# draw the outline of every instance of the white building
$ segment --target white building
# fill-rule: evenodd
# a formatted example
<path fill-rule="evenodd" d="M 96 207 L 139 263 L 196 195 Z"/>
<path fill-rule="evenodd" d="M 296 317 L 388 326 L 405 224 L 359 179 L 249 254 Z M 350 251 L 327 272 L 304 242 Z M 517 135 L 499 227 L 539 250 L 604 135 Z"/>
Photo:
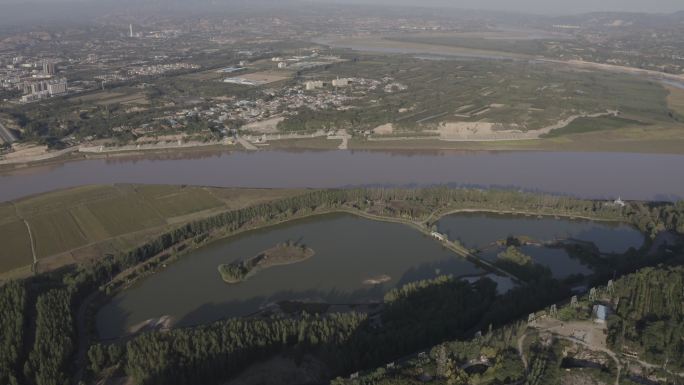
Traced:
<path fill-rule="evenodd" d="M 436 239 L 443 242 L 446 240 L 446 236 L 437 232 L 433 232 L 435 231 L 431 232 L 431 236 Z"/>
<path fill-rule="evenodd" d="M 51 97 L 52 96 L 67 93 L 67 83 L 66 79 L 62 79 L 56 82 L 48 82 L 47 89 Z"/>
<path fill-rule="evenodd" d="M 305 84 L 305 89 L 308 91 L 314 90 L 318 88 L 322 88 L 324 85 L 323 81 L 307 81 Z"/>
<path fill-rule="evenodd" d="M 332 85 L 335 87 L 344 87 L 348 86 L 351 82 L 351 79 L 345 78 L 341 78 L 343 79 L 335 79 L 332 81 Z"/>

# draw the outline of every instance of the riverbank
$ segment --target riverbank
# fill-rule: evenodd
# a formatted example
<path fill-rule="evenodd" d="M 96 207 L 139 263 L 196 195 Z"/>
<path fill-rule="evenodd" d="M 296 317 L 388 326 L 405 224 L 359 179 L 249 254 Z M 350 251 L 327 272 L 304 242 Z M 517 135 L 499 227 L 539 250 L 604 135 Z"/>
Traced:
<path fill-rule="evenodd" d="M 494 140 L 486 139 L 442 139 L 433 136 L 415 137 L 387 137 L 362 138 L 344 136 L 285 139 L 262 142 L 245 149 L 243 145 L 226 145 L 210 143 L 196 146 L 177 146 L 158 148 L 138 148 L 134 147 L 104 151 L 80 152 L 78 148 L 69 148 L 64 150 L 49 152 L 38 157 L 27 159 L 0 160 L 0 173 L 6 173 L 22 170 L 28 171 L 48 166 L 58 166 L 77 161 L 101 159 L 124 160 L 150 160 L 192 158 L 197 155 L 211 156 L 239 152 L 278 150 L 291 151 L 318 151 L 329 150 L 352 151 L 359 150 L 384 152 L 487 151 L 536 152 L 553 152 L 562 153 L 573 152 L 602 153 L 665 154 L 680 155 L 684 154 L 684 136 L 680 127 L 670 126 L 666 127 L 648 126 L 644 127 L 626 127 L 620 129 L 571 134 L 550 138 L 517 138 L 513 139 L 503 136 Z"/>
<path fill-rule="evenodd" d="M 0 173 L 24 170 L 30 171 L 31 169 L 52 166 L 59 166 L 68 163 L 86 160 L 103 159 L 117 160 L 121 159 L 142 160 L 175 159 L 197 155 L 215 155 L 239 151 L 247 151 L 240 146 L 231 146 L 213 143 L 208 143 L 203 145 L 189 146 L 172 146 L 135 148 L 135 146 L 103 151 L 80 151 L 78 147 L 72 147 L 62 150 L 49 152 L 40 157 L 33 157 L 29 159 L 19 158 L 11 160 L 0 160 Z"/>

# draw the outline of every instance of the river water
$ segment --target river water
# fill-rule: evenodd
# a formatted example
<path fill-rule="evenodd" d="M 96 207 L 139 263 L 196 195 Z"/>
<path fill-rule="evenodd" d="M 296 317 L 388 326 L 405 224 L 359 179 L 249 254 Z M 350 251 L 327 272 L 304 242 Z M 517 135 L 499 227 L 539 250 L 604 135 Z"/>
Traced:
<path fill-rule="evenodd" d="M 641 200 L 676 200 L 684 197 L 684 155 L 617 153 L 409 151 L 397 152 L 373 151 L 259 151 L 255 152 L 228 152 L 141 158 L 92 159 L 26 169 L 0 174 L 0 201 L 6 201 L 41 192 L 87 184 L 133 183 L 202 185 L 228 187 L 315 187 L 320 188 L 362 186 L 420 186 L 447 184 L 458 186 L 499 187 L 564 194 L 587 198 L 617 198 Z"/>

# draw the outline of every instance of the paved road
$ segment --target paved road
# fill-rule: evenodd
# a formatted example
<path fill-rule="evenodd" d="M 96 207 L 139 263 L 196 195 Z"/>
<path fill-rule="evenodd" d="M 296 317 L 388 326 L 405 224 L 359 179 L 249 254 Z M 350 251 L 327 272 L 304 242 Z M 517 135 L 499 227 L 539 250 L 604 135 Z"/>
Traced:
<path fill-rule="evenodd" d="M 444 247 L 449 249 L 458 255 L 477 264 L 481 267 L 483 266 L 491 271 L 510 278 L 515 282 L 525 282 L 511 273 L 495 265 L 491 262 L 472 253 L 466 248 L 459 244 L 445 238 L 442 240 L 438 240 Z M 376 215 L 357 210 L 339 209 L 338 211 L 345 211 L 363 217 L 374 220 L 401 223 L 411 226 L 421 232 L 433 239 L 437 240 L 423 221 L 417 221 L 396 217 L 388 217 Z"/>
<path fill-rule="evenodd" d="M 237 140 L 245 149 L 251 151 L 255 151 L 259 149 L 251 143 L 245 139 L 241 137 L 238 137 Z"/>
<path fill-rule="evenodd" d="M 12 133 L 0 122 L 0 137 L 4 142 L 12 144 L 16 139 Z"/>

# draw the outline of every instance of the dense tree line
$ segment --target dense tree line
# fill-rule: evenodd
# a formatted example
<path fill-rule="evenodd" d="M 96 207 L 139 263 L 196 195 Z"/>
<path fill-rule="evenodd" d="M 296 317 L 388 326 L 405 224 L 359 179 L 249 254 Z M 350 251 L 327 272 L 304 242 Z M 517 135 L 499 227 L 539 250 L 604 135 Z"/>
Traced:
<path fill-rule="evenodd" d="M 499 296 L 494 281 L 484 279 L 470 283 L 448 277 L 439 278 L 408 284 L 389 293 L 383 310 L 371 319 L 355 313 L 329 315 L 317 317 L 306 316 L 282 319 L 233 319 L 199 327 L 143 334 L 128 342 L 124 348 L 113 345 L 94 345 L 89 352 L 91 369 L 96 373 L 106 367 L 117 366 L 124 369 L 140 384 L 188 384 L 193 383 L 214 384 L 222 382 L 250 364 L 270 357 L 284 349 L 295 349 L 312 354 L 324 361 L 334 373 L 344 373 L 373 367 L 447 340 L 468 338 L 480 330 L 490 330 L 566 296 L 568 292 L 556 283 L 556 287 L 526 286 Z M 505 334 L 506 341 L 510 344 L 513 333 Z"/>
<path fill-rule="evenodd" d="M 21 282 L 11 281 L 0 288 L 0 337 L 0 379 L 0 383 L 4 384 L 15 385 L 20 384 L 21 372 L 21 362 L 25 336 L 25 328 L 27 313 L 28 294 L 25 285 Z"/>
<path fill-rule="evenodd" d="M 95 370 L 114 364 L 120 364 L 138 384 L 161 384 L 165 385 L 198 383 L 207 384 L 217 383 L 240 371 L 253 362 L 273 355 L 287 348 L 317 351 L 319 355 L 326 356 L 348 341 L 361 323 L 365 321 L 366 316 L 356 313 L 321 316 L 303 315 L 297 318 L 233 319 L 195 328 L 177 329 L 167 332 L 155 332 L 144 334 L 127 343 L 124 351 L 102 345 L 93 345 L 89 352 L 91 369 Z"/>
<path fill-rule="evenodd" d="M 36 305 L 37 312 L 34 344 L 24 368 L 24 374 L 28 382 L 37 385 L 68 385 L 70 381 L 69 371 L 70 367 L 70 358 L 74 348 L 74 325 L 71 307 L 71 294 L 68 289 L 52 289 L 38 297 Z"/>
<path fill-rule="evenodd" d="M 661 364 L 667 362 L 667 366 L 681 371 L 684 367 L 684 268 L 680 267 L 670 268 L 647 268 L 618 280 L 615 284 L 613 297 L 619 299 L 614 315 L 609 318 L 609 343 L 616 349 L 639 354 L 640 358 L 652 363 Z"/>
<path fill-rule="evenodd" d="M 361 368 L 369 368 L 433 345 L 446 339 L 463 338 L 474 332 L 482 326 L 481 322 L 495 301 L 497 295 L 495 283 L 490 280 L 481 280 L 472 285 L 460 280 L 439 278 L 432 281 L 428 281 L 399 290 L 392 301 L 388 302 L 381 314 L 381 324 L 376 328 L 368 327 L 359 330 L 338 362 L 343 363 L 342 371 L 351 371 Z"/>
<path fill-rule="evenodd" d="M 519 357 L 514 349 L 519 336 L 527 330 L 526 322 L 521 321 L 468 340 L 447 342 L 433 347 L 429 356 L 414 357 L 391 368 L 382 366 L 353 379 L 335 379 L 334 385 L 357 385 L 384 384 L 401 385 L 422 383 L 420 373 L 436 377 L 432 382 L 443 384 L 500 384 L 519 383 L 531 385 L 554 384 L 587 378 L 596 383 L 614 383 L 617 370 L 613 360 L 609 360 L 600 367 L 582 369 L 578 378 L 569 373 L 566 378 L 564 368 L 572 366 L 573 353 L 566 354 L 566 347 L 569 343 L 558 339 L 544 340 L 541 334 L 528 333 L 529 350 L 527 354 L 528 370 L 524 371 Z M 613 286 L 604 287 L 599 290 L 598 300 L 613 302 L 616 314 L 610 316 L 608 340 L 611 349 L 618 353 L 636 353 L 640 359 L 678 374 L 683 370 L 684 342 L 684 266 L 670 267 L 659 266 L 646 268 L 623 277 L 616 281 Z M 457 366 L 481 357 L 489 358 L 490 366 L 482 373 L 464 375 Z M 637 377 L 627 377 L 623 372 L 620 383 L 631 384 L 644 382 Z M 667 378 L 668 383 L 677 383 L 675 375 L 660 370 L 659 376 Z M 413 288 L 425 288 L 427 283 L 413 284 Z M 534 294 L 526 296 L 521 292 L 513 296 L 533 298 Z"/>
<path fill-rule="evenodd" d="M 393 363 L 389 366 L 384 365 L 367 372 L 354 379 L 337 378 L 330 383 L 334 385 L 418 385 L 426 382 L 424 378 L 433 378 L 429 383 L 444 384 L 504 384 L 519 383 L 524 379 L 526 374 L 521 360 L 516 350 L 518 337 L 526 331 L 527 324 L 523 322 L 516 322 L 466 340 L 455 340 L 441 343 L 420 354 L 415 354 L 400 362 Z M 464 364 L 484 358 L 488 360 L 489 367 L 485 371 L 468 372 L 459 368 Z M 421 378 L 421 374 L 426 377 Z"/>

